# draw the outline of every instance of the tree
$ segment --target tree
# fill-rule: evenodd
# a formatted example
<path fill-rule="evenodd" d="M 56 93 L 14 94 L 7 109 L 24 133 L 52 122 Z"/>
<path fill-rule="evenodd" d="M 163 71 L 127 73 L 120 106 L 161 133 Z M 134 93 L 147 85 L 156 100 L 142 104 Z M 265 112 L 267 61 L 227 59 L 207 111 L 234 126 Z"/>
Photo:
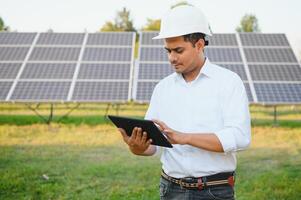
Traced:
<path fill-rule="evenodd" d="M 118 11 L 116 16 L 114 22 L 108 21 L 104 24 L 100 30 L 103 31 L 132 31 L 136 32 L 136 30 L 133 25 L 133 21 L 130 17 L 130 11 L 128 10 L 124 7 L 122 11 Z"/>
<path fill-rule="evenodd" d="M 5 24 L 2 18 L 0 16 L 0 31 L 9 31 L 9 27 L 5 25 Z"/>
<path fill-rule="evenodd" d="M 255 15 L 251 14 L 246 14 L 246 16 L 245 14 L 241 20 L 240 24 L 241 25 L 237 27 L 236 30 L 238 32 L 260 32 L 260 30 L 257 17 Z"/>
<path fill-rule="evenodd" d="M 160 29 L 161 20 L 159 19 L 152 19 L 148 18 L 147 21 L 146 27 L 145 25 L 142 29 L 144 31 L 159 31 Z"/>

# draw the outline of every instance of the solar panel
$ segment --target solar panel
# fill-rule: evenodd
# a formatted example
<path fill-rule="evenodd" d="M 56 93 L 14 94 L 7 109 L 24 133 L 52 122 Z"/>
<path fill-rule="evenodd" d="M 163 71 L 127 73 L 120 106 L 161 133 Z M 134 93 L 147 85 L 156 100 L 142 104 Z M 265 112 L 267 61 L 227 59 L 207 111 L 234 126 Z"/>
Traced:
<path fill-rule="evenodd" d="M 239 75 L 242 80 L 244 81 L 248 81 L 244 66 L 242 65 L 244 64 L 225 64 L 221 63 L 221 64 L 218 65 L 222 67 L 223 67 L 232 71 Z"/>
<path fill-rule="evenodd" d="M 238 46 L 238 45 L 235 34 L 230 34 L 231 33 L 227 34 L 213 34 L 213 36 L 211 37 L 209 37 L 209 46 Z"/>
<path fill-rule="evenodd" d="M 76 63 L 72 64 L 68 63 L 63 64 L 61 63 L 27 63 L 21 75 L 21 79 L 72 79 L 75 69 Z"/>
<path fill-rule="evenodd" d="M 253 33 L 240 33 L 239 35 L 243 46 L 289 46 L 289 43 L 287 39 L 284 34 L 271 34 Z"/>
<path fill-rule="evenodd" d="M 20 69 L 22 63 L 0 63 L 0 79 L 15 79 Z"/>
<path fill-rule="evenodd" d="M 281 49 L 273 48 L 262 48 L 264 49 L 256 48 L 244 48 L 244 51 L 246 56 L 247 62 L 265 62 L 290 63 L 297 63 L 297 61 L 292 49 L 286 48 L 279 48 Z"/>
<path fill-rule="evenodd" d="M 139 81 L 137 84 L 136 99 L 137 101 L 144 102 L 149 102 L 151 98 L 152 93 L 154 88 L 158 82 L 159 81 L 145 82 Z"/>
<path fill-rule="evenodd" d="M 36 35 L 36 33 L 28 33 L 10 32 L 0 32 L 0 45 L 31 45 Z"/>
<path fill-rule="evenodd" d="M 162 47 L 151 47 L 153 48 L 147 47 L 141 47 L 140 52 L 140 61 L 152 61 L 159 62 L 161 61 L 168 62 L 168 55 L 166 50 Z"/>
<path fill-rule="evenodd" d="M 101 33 L 90 33 L 88 37 L 87 45 L 104 45 L 123 46 L 132 46 L 133 42 L 133 34 L 135 33 L 129 32 L 103 32 Z"/>
<path fill-rule="evenodd" d="M 130 79 L 130 75 L 131 65 L 129 64 L 117 64 L 115 63 L 111 64 L 107 64 L 101 63 L 99 64 L 81 64 L 80 71 L 78 77 L 78 79 L 118 79 L 116 80 Z"/>
<path fill-rule="evenodd" d="M 29 49 L 29 47 L 0 47 L 0 61 L 23 61 L 25 58 Z"/>
<path fill-rule="evenodd" d="M 41 81 L 33 81 L 27 82 L 23 81 L 19 81 L 17 84 L 15 89 L 11 97 L 11 100 L 18 101 L 31 101 L 35 102 L 44 101 L 66 101 L 71 82 L 63 82 L 53 81 L 49 82 Z"/>
<path fill-rule="evenodd" d="M 253 96 L 251 92 L 250 85 L 250 84 L 245 82 L 244 84 L 248 98 L 249 102 L 254 102 Z"/>
<path fill-rule="evenodd" d="M 211 62 L 242 62 L 242 60 L 239 49 L 237 48 L 205 48 L 205 55 L 209 58 Z"/>
<path fill-rule="evenodd" d="M 301 101 L 301 83 L 291 84 L 293 83 L 254 83 L 255 88 L 257 93 L 257 97 L 259 102 L 265 102 L 278 104 L 287 103 L 300 103 Z"/>
<path fill-rule="evenodd" d="M 37 42 L 38 45 L 80 45 L 83 43 L 84 35 L 86 34 L 82 33 L 41 33 Z"/>
<path fill-rule="evenodd" d="M 171 65 L 167 63 L 166 64 L 158 63 L 141 63 L 139 66 L 139 73 L 138 78 L 141 79 L 147 79 L 160 80 L 172 73 L 174 72 L 174 71 Z"/>
<path fill-rule="evenodd" d="M 6 98 L 11 87 L 13 83 L 14 82 L 8 81 L 0 81 L 0 101 L 4 101 Z"/>
<path fill-rule="evenodd" d="M 126 61 L 130 62 L 132 58 L 132 54 L 131 47 L 127 48 L 111 48 L 93 47 L 87 47 L 84 52 L 83 61 Z"/>
<path fill-rule="evenodd" d="M 79 56 L 80 48 L 60 47 L 35 47 L 33 50 L 29 59 L 31 61 L 77 61 Z"/>
<path fill-rule="evenodd" d="M 256 64 L 254 65 L 250 64 L 249 67 L 250 72 L 253 80 L 256 81 L 301 81 L 301 70 L 300 66 L 296 64 L 290 65 L 276 65 L 270 64 L 264 65 Z"/>
<path fill-rule="evenodd" d="M 129 87 L 129 83 L 128 81 L 124 82 L 88 82 L 78 81 L 75 86 L 74 92 L 73 95 L 72 100 L 79 101 L 86 101 L 90 102 L 97 101 L 107 102 L 114 101 L 124 101 L 128 99 Z"/>
<path fill-rule="evenodd" d="M 152 40 L 153 37 L 157 36 L 159 32 L 142 32 L 141 34 L 142 36 L 140 44 L 141 46 L 146 45 L 162 46 L 164 45 L 164 41 L 162 40 Z"/>

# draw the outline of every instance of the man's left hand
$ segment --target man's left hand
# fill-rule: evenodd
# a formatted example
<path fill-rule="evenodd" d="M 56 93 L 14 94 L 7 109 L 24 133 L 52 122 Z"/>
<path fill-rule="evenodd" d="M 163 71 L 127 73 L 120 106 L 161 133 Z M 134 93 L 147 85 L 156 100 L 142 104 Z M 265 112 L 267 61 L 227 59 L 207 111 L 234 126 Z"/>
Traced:
<path fill-rule="evenodd" d="M 161 129 L 159 130 L 165 134 L 170 143 L 175 144 L 186 144 L 186 137 L 187 135 L 180 132 L 172 129 L 169 127 L 163 122 L 159 120 L 151 120 L 156 124 L 160 126 L 157 128 Z"/>

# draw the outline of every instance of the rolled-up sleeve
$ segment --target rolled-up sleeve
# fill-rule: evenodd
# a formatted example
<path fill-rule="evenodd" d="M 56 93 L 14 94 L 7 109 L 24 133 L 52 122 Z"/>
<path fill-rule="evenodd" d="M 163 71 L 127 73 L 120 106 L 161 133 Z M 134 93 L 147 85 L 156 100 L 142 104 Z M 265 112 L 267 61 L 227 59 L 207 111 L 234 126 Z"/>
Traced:
<path fill-rule="evenodd" d="M 251 141 L 251 126 L 249 108 L 249 104 L 245 88 L 243 83 L 240 78 L 236 78 L 231 84 L 228 83 L 226 87 L 222 89 L 221 95 L 221 99 L 222 115 L 224 124 L 223 128 L 215 133 L 222 145 L 223 149 L 225 153 L 235 151 L 246 149 L 250 145 Z"/>

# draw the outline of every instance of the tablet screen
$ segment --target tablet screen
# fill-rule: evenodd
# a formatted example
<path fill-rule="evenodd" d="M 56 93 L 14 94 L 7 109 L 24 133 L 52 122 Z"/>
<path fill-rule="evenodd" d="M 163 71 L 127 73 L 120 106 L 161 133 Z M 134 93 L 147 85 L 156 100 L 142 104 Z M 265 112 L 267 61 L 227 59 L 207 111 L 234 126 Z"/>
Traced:
<path fill-rule="evenodd" d="M 152 140 L 152 145 L 154 145 L 172 148 L 172 146 L 161 131 L 158 128 L 154 123 L 153 121 L 149 120 L 138 119 L 118 116 L 108 115 L 108 118 L 114 123 L 116 127 L 121 128 L 123 128 L 126 132 L 128 136 L 131 136 L 132 132 L 132 131 L 135 127 L 139 127 L 143 129 L 141 130 L 147 132 L 148 139 L 151 138 Z"/>

